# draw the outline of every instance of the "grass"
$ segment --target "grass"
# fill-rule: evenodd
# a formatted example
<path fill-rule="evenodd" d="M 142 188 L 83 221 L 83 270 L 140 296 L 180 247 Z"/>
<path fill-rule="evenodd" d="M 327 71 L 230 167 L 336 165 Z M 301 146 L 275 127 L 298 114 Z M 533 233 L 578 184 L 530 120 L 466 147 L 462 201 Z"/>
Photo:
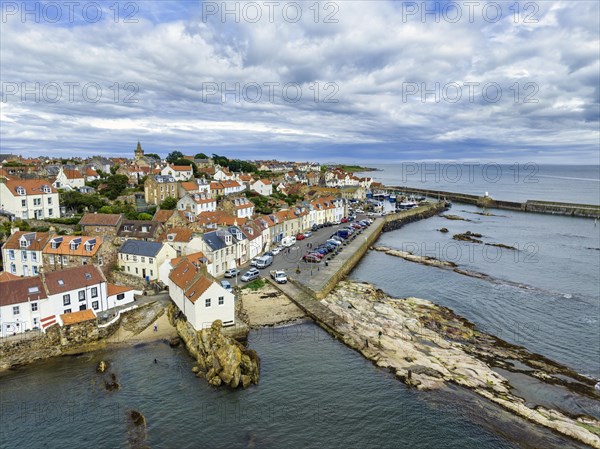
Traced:
<path fill-rule="evenodd" d="M 259 278 L 249 283 L 245 286 L 242 288 L 247 288 L 253 291 L 256 291 L 264 287 L 266 283 L 265 279 Z"/>
<path fill-rule="evenodd" d="M 581 427 L 595 434 L 600 436 L 600 429 L 594 426 L 587 424 L 579 422 L 576 423 L 576 424 Z"/>

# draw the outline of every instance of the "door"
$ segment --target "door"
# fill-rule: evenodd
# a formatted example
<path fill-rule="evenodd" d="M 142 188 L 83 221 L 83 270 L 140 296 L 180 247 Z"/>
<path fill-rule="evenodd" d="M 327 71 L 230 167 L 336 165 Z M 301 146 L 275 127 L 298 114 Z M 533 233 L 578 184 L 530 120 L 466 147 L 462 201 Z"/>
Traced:
<path fill-rule="evenodd" d="M 144 269 L 146 268 L 142 269 L 142 277 L 145 278 L 146 278 L 146 269 Z"/>

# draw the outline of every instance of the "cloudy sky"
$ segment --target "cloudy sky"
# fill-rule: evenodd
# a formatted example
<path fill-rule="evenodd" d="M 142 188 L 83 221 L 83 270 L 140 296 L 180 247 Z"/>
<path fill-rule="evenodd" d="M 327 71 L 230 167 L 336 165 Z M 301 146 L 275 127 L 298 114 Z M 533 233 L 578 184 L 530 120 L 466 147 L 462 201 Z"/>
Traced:
<path fill-rule="evenodd" d="M 2 2 L 1 41 L 1 152 L 29 155 L 130 155 L 139 139 L 147 152 L 167 153 L 176 149 L 191 155 L 201 151 L 234 157 L 356 162 L 447 160 L 589 164 L 599 162 L 599 2 L 390 2 L 386 1 L 288 2 L 253 2 L 145 1 L 116 3 L 112 1 L 71 5 L 67 2 Z"/>

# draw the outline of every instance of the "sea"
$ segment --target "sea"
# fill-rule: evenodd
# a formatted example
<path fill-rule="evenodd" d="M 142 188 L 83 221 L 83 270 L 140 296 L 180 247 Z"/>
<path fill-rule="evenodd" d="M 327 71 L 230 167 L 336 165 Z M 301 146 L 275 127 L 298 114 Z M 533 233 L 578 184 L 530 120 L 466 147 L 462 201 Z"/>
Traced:
<path fill-rule="evenodd" d="M 436 392 L 421 392 L 407 387 L 386 370 L 378 368 L 309 321 L 283 327 L 253 330 L 248 343 L 262 358 L 260 385 L 243 390 L 214 389 L 190 372 L 194 362 L 183 348 L 172 348 L 165 342 L 154 342 L 40 362 L 0 374 L 0 448 L 116 448 L 141 447 L 132 442 L 125 418 L 132 408 L 146 415 L 147 437 L 143 444 L 151 448 L 338 448 L 342 449 L 427 448 L 575 448 L 586 447 L 517 417 L 455 385 Z M 436 216 L 381 235 L 378 244 L 452 261 L 465 270 L 489 275 L 485 280 L 410 262 L 375 251 L 369 252 L 348 277 L 353 280 L 371 282 L 394 297 L 418 296 L 448 307 L 476 324 L 480 329 L 566 365 L 587 376 L 600 379 L 600 224 L 588 219 L 488 209 L 485 216 L 474 206 L 455 203 L 449 212 L 467 220 L 450 220 Z M 517 183 L 499 180 L 491 187 L 483 176 L 476 182 L 450 185 L 432 182 L 412 186 L 479 194 L 488 191 L 493 198 L 519 201 L 533 199 L 599 204 L 600 181 L 599 167 L 539 166 L 537 183 Z M 575 398 L 561 388 L 530 385 L 523 379 L 516 388 L 530 402 L 600 417 L 600 402 Z M 94 367 L 101 358 L 110 361 L 121 387 L 118 391 L 106 392 Z M 410 185 L 403 179 L 402 167 L 390 165 L 366 174 L 391 185 Z M 454 241 L 451 235 L 468 231 L 479 233 L 484 243 L 502 243 L 515 249 Z"/>

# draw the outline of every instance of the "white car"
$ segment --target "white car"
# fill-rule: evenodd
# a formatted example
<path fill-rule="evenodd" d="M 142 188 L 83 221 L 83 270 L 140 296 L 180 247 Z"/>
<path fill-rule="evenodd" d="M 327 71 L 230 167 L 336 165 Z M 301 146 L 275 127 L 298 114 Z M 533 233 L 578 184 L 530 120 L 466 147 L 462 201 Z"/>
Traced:
<path fill-rule="evenodd" d="M 281 248 L 277 247 L 276 247 L 271 250 L 271 252 L 274 256 L 275 255 L 279 254 L 281 252 Z"/>

